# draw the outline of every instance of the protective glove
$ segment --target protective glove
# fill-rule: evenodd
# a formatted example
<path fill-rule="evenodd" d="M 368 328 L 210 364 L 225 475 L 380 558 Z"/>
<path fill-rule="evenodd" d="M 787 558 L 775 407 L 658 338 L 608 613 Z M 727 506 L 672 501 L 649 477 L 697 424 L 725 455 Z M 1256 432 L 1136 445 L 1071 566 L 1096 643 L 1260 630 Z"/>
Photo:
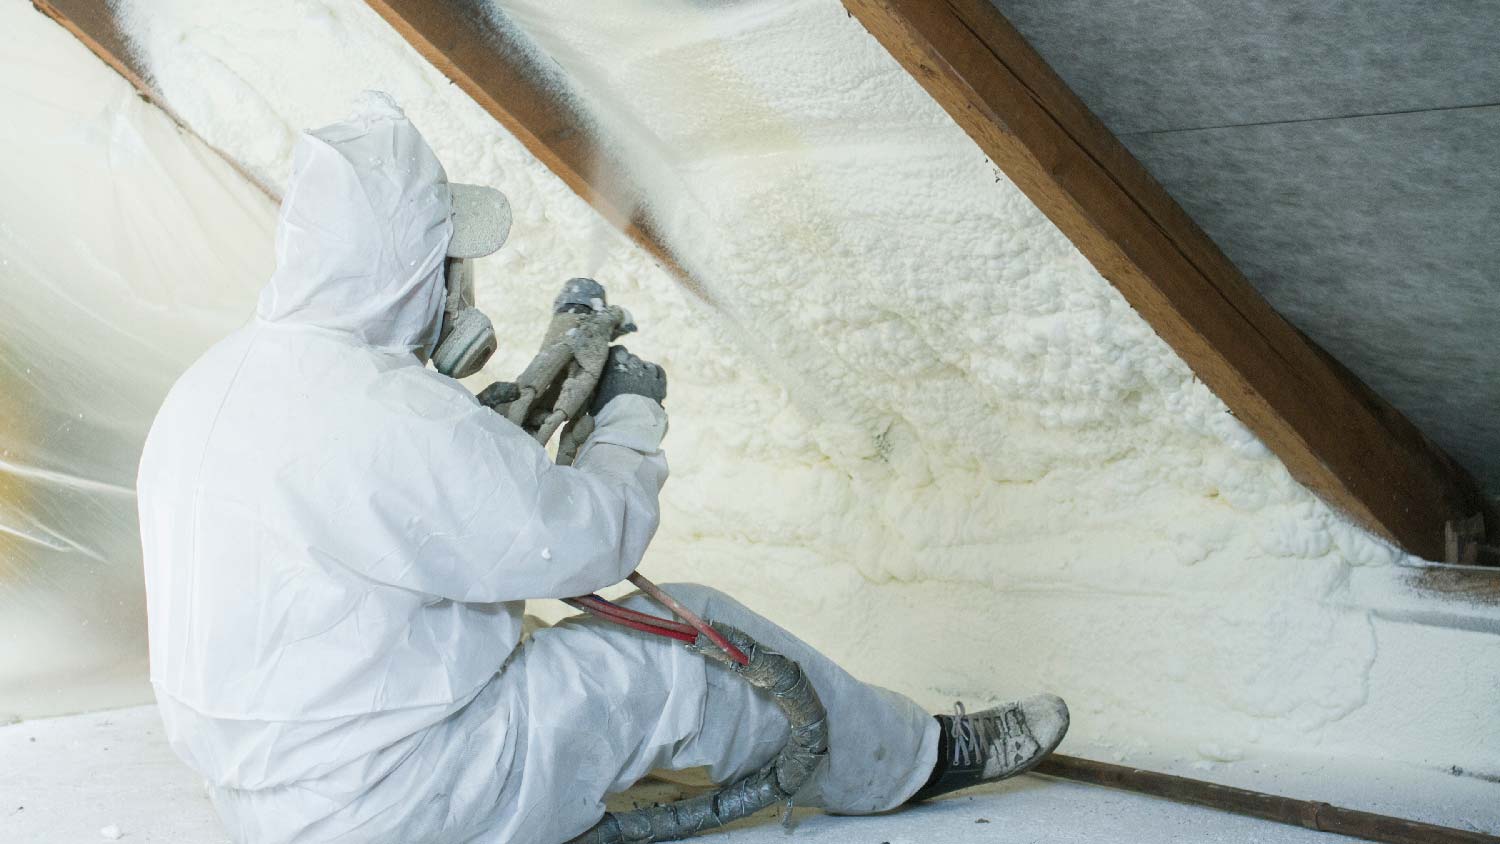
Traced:
<path fill-rule="evenodd" d="M 597 415 L 610 400 L 622 394 L 642 395 L 660 404 L 664 402 L 667 391 L 666 375 L 660 366 L 641 359 L 622 346 L 611 346 L 609 357 L 604 367 L 597 390 L 590 406 L 590 413 Z"/>

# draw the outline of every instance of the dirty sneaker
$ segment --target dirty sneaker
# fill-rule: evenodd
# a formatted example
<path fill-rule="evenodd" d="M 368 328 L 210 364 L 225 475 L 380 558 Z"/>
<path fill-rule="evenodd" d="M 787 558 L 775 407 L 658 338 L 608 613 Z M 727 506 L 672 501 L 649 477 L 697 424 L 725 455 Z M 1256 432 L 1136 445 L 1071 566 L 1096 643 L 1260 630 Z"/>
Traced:
<path fill-rule="evenodd" d="M 1065 702 L 1055 695 L 1041 694 L 976 713 L 967 713 L 961 703 L 955 705 L 955 715 L 936 715 L 942 729 L 937 763 L 927 784 L 913 796 L 912 801 L 919 801 L 982 783 L 1001 780 L 1028 771 L 1055 749 L 1065 735 L 1069 725 L 1069 714 Z"/>

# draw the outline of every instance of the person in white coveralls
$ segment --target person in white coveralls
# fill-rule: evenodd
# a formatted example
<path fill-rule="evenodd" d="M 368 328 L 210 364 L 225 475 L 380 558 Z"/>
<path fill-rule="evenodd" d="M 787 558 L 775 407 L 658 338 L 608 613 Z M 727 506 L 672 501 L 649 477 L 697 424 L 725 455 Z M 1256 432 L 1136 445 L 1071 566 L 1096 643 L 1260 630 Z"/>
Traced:
<path fill-rule="evenodd" d="M 564 842 L 601 820 L 604 795 L 623 790 L 652 770 L 706 766 L 715 782 L 731 781 L 764 764 L 788 738 L 786 722 L 765 695 L 680 644 L 585 617 L 567 620 L 520 643 L 524 600 L 584 595 L 631 575 L 658 525 L 658 493 L 667 477 L 663 372 L 625 353 L 605 372 L 594 406 L 597 425 L 571 466 L 554 465 L 538 442 L 428 364 L 487 351 L 469 287 L 450 285 L 444 269 L 498 249 L 508 230 L 509 210 L 498 191 L 450 183 L 432 151 L 390 97 L 370 92 L 349 119 L 300 136 L 279 217 L 275 268 L 250 322 L 209 349 L 172 387 L 145 443 L 138 485 L 150 628 L 151 676 L 171 746 L 201 776 L 233 840 L 247 844 L 319 842 Z M 676 584 L 666 590 L 707 618 L 732 625 L 800 663 L 828 710 L 829 754 L 801 800 L 840 813 L 870 813 L 1026 769 L 1057 745 L 1068 723 L 1063 702 L 1046 694 L 980 713 L 933 717 L 899 694 L 861 683 L 791 635 L 708 587 Z M 626 606 L 662 613 L 637 597 Z"/>

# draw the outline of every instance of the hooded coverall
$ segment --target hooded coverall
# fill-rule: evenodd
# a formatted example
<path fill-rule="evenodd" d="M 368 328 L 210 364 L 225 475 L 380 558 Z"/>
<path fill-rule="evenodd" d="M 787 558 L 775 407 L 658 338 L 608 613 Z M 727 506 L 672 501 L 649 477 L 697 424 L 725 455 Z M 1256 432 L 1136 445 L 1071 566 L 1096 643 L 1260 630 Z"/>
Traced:
<path fill-rule="evenodd" d="M 147 585 L 152 678 L 171 745 L 203 777 L 233 840 L 247 844 L 306 842 L 561 842 L 591 827 L 603 814 L 602 799 L 655 769 L 706 766 L 719 782 L 741 776 L 769 760 L 787 737 L 781 713 L 749 685 L 675 643 L 585 618 L 568 620 L 519 644 L 524 600 L 579 595 L 619 582 L 637 566 L 658 524 L 658 492 L 668 472 L 659 446 L 666 420 L 659 404 L 628 394 L 608 403 L 572 468 L 554 465 L 537 442 L 421 361 L 437 339 L 443 301 L 443 259 L 452 228 L 447 176 L 413 126 L 394 108 L 373 110 L 301 137 L 279 219 L 276 268 L 251 322 L 210 349 L 172 388 L 145 443 L 138 486 Z M 857 681 L 793 637 L 708 588 L 667 587 L 702 615 L 734 625 L 802 663 L 830 712 L 830 758 L 813 783 L 810 802 L 843 813 L 875 812 L 901 804 L 924 783 L 936 758 L 938 724 L 909 699 Z"/>

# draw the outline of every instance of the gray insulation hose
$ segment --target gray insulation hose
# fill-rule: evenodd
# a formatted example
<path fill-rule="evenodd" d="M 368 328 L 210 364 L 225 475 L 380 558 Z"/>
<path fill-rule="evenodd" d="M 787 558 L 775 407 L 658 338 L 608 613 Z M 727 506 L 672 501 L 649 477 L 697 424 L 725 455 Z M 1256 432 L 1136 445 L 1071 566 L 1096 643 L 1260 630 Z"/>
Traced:
<path fill-rule="evenodd" d="M 690 648 L 723 665 L 772 697 L 789 722 L 790 738 L 771 762 L 752 774 L 709 793 L 663 805 L 606 815 L 600 822 L 568 844 L 642 844 L 679 839 L 728 824 L 779 803 L 789 804 L 812 776 L 828 753 L 826 711 L 814 688 L 796 662 L 784 656 L 765 649 L 743 631 L 715 622 L 712 626 L 750 658 L 747 665 L 739 666 L 702 634 Z"/>

